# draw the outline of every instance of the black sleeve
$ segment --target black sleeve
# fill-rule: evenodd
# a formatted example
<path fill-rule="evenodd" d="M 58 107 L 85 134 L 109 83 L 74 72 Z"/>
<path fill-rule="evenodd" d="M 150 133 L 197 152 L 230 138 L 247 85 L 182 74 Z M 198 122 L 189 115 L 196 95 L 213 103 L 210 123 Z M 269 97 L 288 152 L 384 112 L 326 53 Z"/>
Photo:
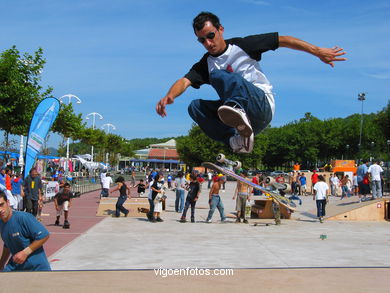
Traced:
<path fill-rule="evenodd" d="M 235 38 L 226 40 L 227 43 L 234 44 L 238 46 L 244 50 L 251 58 L 257 61 L 261 61 L 261 54 L 267 51 L 272 50 L 276 50 L 279 46 L 279 36 L 277 32 L 273 32 L 275 33 L 270 33 L 254 35 L 249 36 L 242 38 Z"/>
<path fill-rule="evenodd" d="M 192 88 L 193 87 L 197 89 L 203 84 L 209 84 L 209 75 L 207 62 L 207 58 L 209 55 L 207 52 L 202 58 L 200 61 L 193 65 L 189 72 L 183 77 L 185 77 L 191 81 Z"/>

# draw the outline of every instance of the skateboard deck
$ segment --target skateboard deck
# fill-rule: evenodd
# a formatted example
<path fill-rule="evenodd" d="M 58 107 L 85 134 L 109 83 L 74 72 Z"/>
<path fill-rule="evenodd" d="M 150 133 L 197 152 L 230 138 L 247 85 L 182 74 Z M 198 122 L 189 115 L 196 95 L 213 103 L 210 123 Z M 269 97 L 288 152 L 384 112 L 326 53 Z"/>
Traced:
<path fill-rule="evenodd" d="M 272 198 L 280 204 L 284 206 L 292 211 L 296 211 L 296 204 L 292 201 L 285 197 L 281 196 L 281 195 L 266 189 L 238 175 L 232 170 L 222 167 L 210 162 L 205 162 L 201 165 L 207 168 L 213 169 L 233 178 L 247 184 L 252 187 L 263 192 L 265 194 Z"/>

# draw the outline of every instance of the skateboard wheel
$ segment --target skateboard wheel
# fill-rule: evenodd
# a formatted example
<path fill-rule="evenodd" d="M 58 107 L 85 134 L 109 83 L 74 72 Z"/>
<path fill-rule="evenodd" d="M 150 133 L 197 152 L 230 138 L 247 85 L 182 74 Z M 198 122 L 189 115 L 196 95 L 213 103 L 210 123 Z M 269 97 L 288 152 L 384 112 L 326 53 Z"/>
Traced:
<path fill-rule="evenodd" d="M 223 163 L 224 162 L 226 157 L 225 156 L 224 154 L 218 154 L 217 158 L 216 159 L 218 162 Z"/>
<path fill-rule="evenodd" d="M 236 169 L 240 169 L 242 167 L 242 163 L 239 161 L 235 161 L 235 167 Z"/>

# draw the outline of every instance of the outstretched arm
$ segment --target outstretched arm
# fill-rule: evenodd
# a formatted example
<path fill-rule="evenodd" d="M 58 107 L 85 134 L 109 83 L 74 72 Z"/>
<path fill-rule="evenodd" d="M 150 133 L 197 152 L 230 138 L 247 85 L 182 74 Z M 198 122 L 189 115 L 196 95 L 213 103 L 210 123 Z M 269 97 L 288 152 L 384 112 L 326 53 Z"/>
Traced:
<path fill-rule="evenodd" d="M 175 98 L 181 95 L 191 84 L 190 80 L 184 77 L 175 82 L 172 86 L 168 92 L 165 97 L 164 97 L 157 103 L 156 107 L 156 111 L 159 115 L 163 117 L 167 116 L 166 109 L 165 109 L 167 104 L 171 104 L 173 103 Z"/>
<path fill-rule="evenodd" d="M 336 46 L 332 48 L 323 48 L 316 46 L 294 37 L 288 36 L 279 36 L 279 47 L 285 47 L 306 52 L 318 57 L 321 61 L 334 67 L 334 61 L 344 61 L 348 59 L 342 58 L 339 57 L 347 53 L 343 51 L 343 49 Z"/>

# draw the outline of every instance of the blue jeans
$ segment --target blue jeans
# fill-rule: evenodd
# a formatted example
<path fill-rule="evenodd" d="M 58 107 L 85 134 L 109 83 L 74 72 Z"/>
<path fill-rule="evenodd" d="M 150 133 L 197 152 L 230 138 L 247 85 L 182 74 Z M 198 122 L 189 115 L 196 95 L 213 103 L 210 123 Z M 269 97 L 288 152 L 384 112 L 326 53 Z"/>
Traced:
<path fill-rule="evenodd" d="M 149 212 L 148 211 L 147 216 L 149 220 L 153 220 L 154 216 L 153 213 L 154 215 L 154 201 L 152 199 L 148 199 L 150 207 Z"/>
<path fill-rule="evenodd" d="M 215 140 L 229 145 L 229 139 L 236 133 L 235 129 L 222 123 L 218 116 L 217 111 L 219 107 L 229 102 L 238 104 L 246 113 L 250 122 L 255 135 L 262 131 L 270 122 L 272 118 L 272 111 L 265 93 L 238 74 L 229 72 L 224 70 L 215 70 L 210 73 L 209 78 L 210 84 L 217 92 L 221 99 L 213 101 L 198 99 L 192 101 L 188 108 L 189 114 L 192 118 L 209 137 Z"/>
<path fill-rule="evenodd" d="M 130 211 L 123 207 L 124 202 L 127 200 L 127 197 L 123 196 L 119 196 L 116 205 L 116 209 L 115 216 L 118 217 L 120 216 L 120 212 L 124 213 L 126 216 L 129 213 L 129 212 Z"/>
<path fill-rule="evenodd" d="M 176 194 L 175 207 L 175 211 L 181 213 L 183 211 L 184 205 L 185 192 L 184 189 L 178 190 L 180 189 L 176 189 Z"/>
<path fill-rule="evenodd" d="M 194 220 L 195 218 L 195 209 L 196 201 L 189 199 L 187 194 L 187 196 L 183 212 L 182 217 L 182 218 L 186 218 L 187 211 L 190 206 L 191 208 L 191 220 Z"/>
<path fill-rule="evenodd" d="M 326 199 L 322 200 L 316 200 L 317 212 L 317 217 L 324 217 L 325 215 L 325 209 L 326 203 Z"/>
<path fill-rule="evenodd" d="M 208 214 L 207 220 L 211 220 L 211 219 L 216 208 L 218 209 L 222 222 L 226 218 L 224 214 L 224 206 L 221 199 L 219 195 L 213 195 L 211 200 L 209 213 Z"/>

